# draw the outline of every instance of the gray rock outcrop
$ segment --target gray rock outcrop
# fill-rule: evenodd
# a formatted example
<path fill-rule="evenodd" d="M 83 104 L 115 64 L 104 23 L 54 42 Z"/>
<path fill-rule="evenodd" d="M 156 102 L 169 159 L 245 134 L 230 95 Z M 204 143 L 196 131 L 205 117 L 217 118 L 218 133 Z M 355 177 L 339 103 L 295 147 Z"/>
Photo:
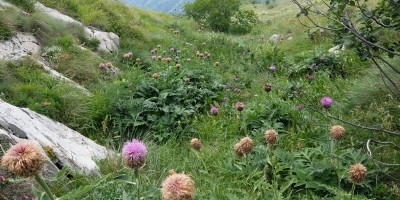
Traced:
<path fill-rule="evenodd" d="M 97 50 L 101 50 L 105 51 L 112 52 L 119 49 L 119 38 L 115 33 L 109 32 L 104 32 L 96 29 L 92 27 L 89 27 L 85 26 L 80 22 L 68 16 L 63 14 L 56 10 L 51 8 L 49 8 L 40 3 L 36 3 L 35 5 L 37 10 L 41 10 L 43 12 L 56 19 L 69 23 L 75 23 L 85 27 L 84 28 L 84 29 L 86 36 L 90 38 L 95 38 L 99 40 L 100 44 Z"/>
<path fill-rule="evenodd" d="M 43 147 L 51 147 L 53 150 L 57 158 L 66 166 L 79 173 L 86 174 L 98 173 L 98 167 L 94 161 L 106 158 L 108 154 L 106 148 L 83 136 L 79 133 L 71 129 L 60 123 L 54 121 L 29 109 L 16 107 L 5 102 L 0 99 L 0 139 L 11 139 L 16 142 L 22 139 L 28 139 L 36 141 Z"/>
<path fill-rule="evenodd" d="M 32 34 L 28 33 L 17 32 L 11 39 L 0 43 L 0 60 L 17 60 L 25 56 L 38 54 L 40 50 L 40 46 L 38 41 Z"/>

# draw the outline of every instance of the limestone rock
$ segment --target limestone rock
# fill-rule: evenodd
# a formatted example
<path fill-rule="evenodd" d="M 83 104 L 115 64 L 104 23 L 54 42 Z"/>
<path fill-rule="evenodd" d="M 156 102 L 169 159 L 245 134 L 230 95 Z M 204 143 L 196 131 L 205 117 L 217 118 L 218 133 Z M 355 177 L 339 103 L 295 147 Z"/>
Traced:
<path fill-rule="evenodd" d="M 345 50 L 345 45 L 337 45 L 333 47 L 328 50 L 329 53 L 337 55 L 338 54 Z"/>
<path fill-rule="evenodd" d="M 95 38 L 99 40 L 100 42 L 100 46 L 99 44 L 98 50 L 109 51 L 107 52 L 112 52 L 119 49 L 119 38 L 115 33 L 109 32 L 104 32 L 96 29 L 92 27 L 87 27 L 85 26 L 80 22 L 68 16 L 63 14 L 56 10 L 47 7 L 42 4 L 37 2 L 35 5 L 36 9 L 40 10 L 54 18 L 68 23 L 75 23 L 84 26 L 84 30 L 86 35 L 90 38 Z"/>
<path fill-rule="evenodd" d="M 78 173 L 91 174 L 98 172 L 98 168 L 94 160 L 100 160 L 106 158 L 108 153 L 106 148 L 83 136 L 79 133 L 71 129 L 60 123 L 54 121 L 29 109 L 16 107 L 5 102 L 0 99 L 0 134 L 1 138 L 12 138 L 16 143 L 21 139 L 28 139 L 36 141 L 43 147 L 50 147 L 53 149 L 56 156 L 63 164 L 73 170 L 77 171 Z"/>
<path fill-rule="evenodd" d="M 0 60 L 17 60 L 27 55 L 31 55 L 38 54 L 40 50 L 40 46 L 38 41 L 32 34 L 28 33 L 17 32 L 10 40 L 4 41 L 0 43 Z"/>
<path fill-rule="evenodd" d="M 277 43 L 278 42 L 281 40 L 281 36 L 277 34 L 275 34 L 270 37 L 270 41 Z"/>

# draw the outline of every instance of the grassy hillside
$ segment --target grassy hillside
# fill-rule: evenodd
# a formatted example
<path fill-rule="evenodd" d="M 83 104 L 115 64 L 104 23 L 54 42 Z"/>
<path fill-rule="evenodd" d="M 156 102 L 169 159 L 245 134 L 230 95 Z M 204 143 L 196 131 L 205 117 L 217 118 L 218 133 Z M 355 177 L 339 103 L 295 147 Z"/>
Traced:
<path fill-rule="evenodd" d="M 85 39 L 67 25 L 55 25 L 40 13 L 33 11 L 29 17 L 9 10 L 0 10 L 0 20 L 7 30 L 14 32 L 19 30 L 32 31 L 39 27 L 52 29 L 36 35 L 43 38 L 43 52 L 55 47 L 62 48 L 51 53 L 49 60 L 54 67 L 92 92 L 94 96 L 88 97 L 51 79 L 28 60 L 15 63 L 4 63 L 0 65 L 0 86 L 1 98 L 18 106 L 28 107 L 66 124 L 119 153 L 125 141 L 135 138 L 143 140 L 147 146 L 148 152 L 144 167 L 139 170 L 140 194 L 146 199 L 160 199 L 161 194 L 160 187 L 170 169 L 187 174 L 195 181 L 196 199 L 348 199 L 352 185 L 348 178 L 349 167 L 356 163 L 363 163 L 368 169 L 367 178 L 361 185 L 357 185 L 354 199 L 396 199 L 400 198 L 398 186 L 389 178 L 381 173 L 367 157 L 365 143 L 368 138 L 398 142 L 398 138 L 393 138 L 378 132 L 373 132 L 348 125 L 324 116 L 330 114 L 361 125 L 367 124 L 378 125 L 389 130 L 399 130 L 399 109 L 397 101 L 391 97 L 380 82 L 379 74 L 366 62 L 362 62 L 350 49 L 339 55 L 330 55 L 327 51 L 332 45 L 332 37 L 329 33 L 319 34 L 319 30 L 308 30 L 296 20 L 298 9 L 287 0 L 268 4 L 255 4 L 243 5 L 244 9 L 254 9 L 262 21 L 249 35 L 229 35 L 207 31 L 198 31 L 200 26 L 191 20 L 127 7 L 121 3 L 104 0 L 81 1 L 77 0 L 38 0 L 44 4 L 76 18 L 85 24 L 116 33 L 121 37 L 121 50 L 110 54 L 96 52 L 100 57 L 78 47 Z M 94 184 L 96 179 L 103 177 L 108 178 L 86 195 L 85 199 L 114 199 L 136 194 L 135 176 L 131 169 L 126 168 L 119 157 L 113 157 L 99 163 L 102 173 L 92 178 L 75 174 L 73 180 L 54 182 L 51 188 L 58 197 L 80 186 Z M 235 156 L 234 145 L 245 136 L 251 137 L 254 143 L 253 152 L 243 157 Z M 338 142 L 332 140 L 329 129 L 334 125 L 342 125 L 346 130 L 344 138 Z M 397 152 L 385 148 L 380 150 L 382 159 L 394 163 L 399 161 Z M 276 145 L 266 144 L 264 131 L 275 129 L 279 134 Z M 99 68 L 99 63 L 109 63 L 120 69 L 121 74 L 113 75 L 106 69 Z M 318 101 L 327 95 L 335 101 L 330 109 L 324 109 Z M 189 141 L 193 138 L 199 138 L 204 146 L 200 151 L 192 150 Z M 276 43 L 268 41 L 274 33 L 283 36 L 283 41 Z M 384 171 L 395 177 L 398 173 L 398 169 L 391 167 Z M 234 107 L 238 101 L 245 105 L 243 111 L 239 111 Z M 218 116 L 209 112 L 213 105 L 218 109 Z M 272 86 L 270 93 L 264 90 L 266 84 Z M 123 57 L 129 52 L 133 53 L 132 57 Z"/>

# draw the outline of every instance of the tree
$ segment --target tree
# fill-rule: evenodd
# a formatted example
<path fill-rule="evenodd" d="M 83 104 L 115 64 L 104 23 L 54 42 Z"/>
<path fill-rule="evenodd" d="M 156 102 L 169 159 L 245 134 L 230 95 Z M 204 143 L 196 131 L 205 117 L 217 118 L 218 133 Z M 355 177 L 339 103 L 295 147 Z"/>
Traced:
<path fill-rule="evenodd" d="M 246 32 L 241 31 L 241 33 L 245 33 L 251 31 L 251 29 L 256 23 L 254 19 L 257 19 L 254 11 L 240 11 L 239 7 L 241 4 L 241 0 L 217 0 L 219 1 L 211 0 L 195 0 L 193 3 L 185 5 L 185 11 L 187 15 L 191 17 L 196 21 L 200 23 L 204 23 L 214 31 L 227 32 L 231 30 L 231 26 L 234 24 L 236 26 L 235 31 L 239 25 L 245 24 L 248 28 Z M 245 21 L 247 23 L 241 23 Z M 240 21 L 240 23 L 236 22 Z"/>

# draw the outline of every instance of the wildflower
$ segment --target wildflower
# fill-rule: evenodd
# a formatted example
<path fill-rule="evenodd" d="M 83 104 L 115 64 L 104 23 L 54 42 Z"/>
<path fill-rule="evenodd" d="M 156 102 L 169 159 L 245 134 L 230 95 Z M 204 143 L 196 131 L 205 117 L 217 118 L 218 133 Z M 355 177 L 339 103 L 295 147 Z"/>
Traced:
<path fill-rule="evenodd" d="M 157 56 L 154 55 L 150 58 L 154 61 L 157 59 Z"/>
<path fill-rule="evenodd" d="M 185 78 L 183 79 L 185 83 L 189 83 L 190 82 L 190 78 Z"/>
<path fill-rule="evenodd" d="M 218 115 L 218 109 L 214 106 L 212 106 L 212 108 L 210 110 L 211 115 L 215 116 Z"/>
<path fill-rule="evenodd" d="M 345 130 L 344 127 L 343 127 L 339 125 L 336 125 L 332 126 L 330 130 L 331 136 L 333 139 L 337 141 L 343 138 L 345 134 Z"/>
<path fill-rule="evenodd" d="M 187 60 L 187 62 L 191 62 L 191 58 L 187 58 L 186 62 Z"/>
<path fill-rule="evenodd" d="M 206 54 L 207 58 L 211 58 L 211 54 L 209 53 Z"/>
<path fill-rule="evenodd" d="M 1 162 L 1 166 L 11 172 L 19 176 L 24 177 L 29 177 L 39 175 L 42 170 L 44 166 L 44 156 L 41 151 L 39 146 L 36 145 L 30 141 L 24 140 L 9 148 L 2 158 Z"/>
<path fill-rule="evenodd" d="M 199 56 L 200 58 L 204 58 L 204 54 L 202 53 L 200 53 Z"/>
<path fill-rule="evenodd" d="M 170 58 L 166 58 L 166 62 L 169 63 L 170 63 L 172 59 Z"/>
<path fill-rule="evenodd" d="M 159 55 L 157 58 L 158 61 L 161 61 L 162 59 L 161 55 L 160 57 Z"/>
<path fill-rule="evenodd" d="M 310 67 L 313 69 L 316 69 L 317 65 L 316 63 L 312 63 Z"/>
<path fill-rule="evenodd" d="M 176 173 L 175 171 L 171 170 L 170 169 L 169 175 L 164 181 L 162 184 L 162 187 L 161 191 L 162 195 L 162 200 L 192 200 L 194 197 L 195 189 L 193 180 L 188 176 L 182 173 Z"/>
<path fill-rule="evenodd" d="M 177 50 L 177 54 L 181 54 L 181 50 Z"/>
<path fill-rule="evenodd" d="M 306 77 L 308 80 L 313 80 L 313 76 L 309 74 L 307 74 Z"/>
<path fill-rule="evenodd" d="M 320 34 L 322 34 L 326 31 L 324 29 L 320 29 L 319 33 L 320 31 Z"/>
<path fill-rule="evenodd" d="M 241 102 L 237 102 L 235 105 L 235 106 L 238 111 L 242 111 L 244 109 L 245 105 Z"/>
<path fill-rule="evenodd" d="M 358 184 L 362 182 L 366 177 L 367 173 L 367 168 L 361 164 L 359 163 L 351 166 L 349 172 L 349 179 L 350 179 L 352 183 Z"/>
<path fill-rule="evenodd" d="M 108 68 L 112 68 L 113 64 L 112 66 L 112 63 L 108 62 L 107 64 L 106 62 L 106 67 Z"/>
<path fill-rule="evenodd" d="M 251 152 L 253 148 L 253 143 L 252 139 L 248 137 L 244 137 L 236 144 L 234 148 L 235 148 L 235 152 L 239 157 L 243 156 L 243 155 L 251 153 Z"/>
<path fill-rule="evenodd" d="M 178 69 L 179 70 L 181 66 L 181 64 L 176 64 L 176 69 Z"/>
<path fill-rule="evenodd" d="M 229 89 L 229 86 L 227 85 L 223 85 L 223 89 Z"/>
<path fill-rule="evenodd" d="M 100 63 L 99 66 L 100 69 L 103 69 L 107 66 L 103 63 Z"/>
<path fill-rule="evenodd" d="M 174 48 L 170 48 L 170 51 L 173 52 L 176 50 Z"/>
<path fill-rule="evenodd" d="M 300 105 L 296 106 L 296 109 L 299 111 L 303 110 L 302 109 L 302 107 L 303 106 Z"/>
<path fill-rule="evenodd" d="M 333 102 L 332 98 L 328 97 L 323 97 L 320 101 L 320 102 L 324 108 L 330 108 Z"/>
<path fill-rule="evenodd" d="M 158 43 L 157 48 L 160 49 L 161 47 L 160 43 L 159 45 Z"/>
<path fill-rule="evenodd" d="M 273 65 L 269 67 L 270 71 L 275 71 L 276 70 L 276 66 Z"/>
<path fill-rule="evenodd" d="M 272 145 L 276 143 L 278 134 L 275 130 L 271 129 L 267 130 L 264 134 L 267 145 L 268 144 Z"/>
<path fill-rule="evenodd" d="M 200 150 L 202 146 L 202 145 L 201 141 L 197 138 L 193 138 L 190 143 L 192 148 L 194 148 L 196 150 Z"/>
<path fill-rule="evenodd" d="M 151 50 L 151 54 L 153 55 L 157 52 L 155 50 Z"/>
<path fill-rule="evenodd" d="M 237 93 L 240 92 L 240 88 L 235 88 L 234 91 L 235 92 Z"/>
<path fill-rule="evenodd" d="M 219 62 L 215 62 L 214 64 L 215 66 L 219 66 L 221 64 Z"/>
<path fill-rule="evenodd" d="M 224 98 L 224 101 L 228 101 L 229 99 L 226 95 Z"/>
<path fill-rule="evenodd" d="M 0 183 L 1 183 L 6 181 L 6 177 L 2 175 L 0 175 Z"/>
<path fill-rule="evenodd" d="M 129 55 L 127 54 L 125 54 L 123 55 L 124 59 L 128 59 L 129 57 Z"/>
<path fill-rule="evenodd" d="M 147 154 L 147 150 L 145 145 L 141 141 L 134 139 L 134 140 L 126 142 L 123 147 L 122 151 L 122 155 L 125 163 L 128 167 L 135 169 L 137 169 L 144 165 L 144 160 Z"/>
<path fill-rule="evenodd" d="M 202 46 L 205 47 L 206 45 L 206 43 L 202 43 Z"/>
<path fill-rule="evenodd" d="M 159 74 L 158 73 L 154 73 L 152 76 L 153 76 L 153 79 L 157 80 L 159 78 Z"/>
<path fill-rule="evenodd" d="M 264 84 L 264 91 L 266 92 L 270 92 L 272 90 L 272 86 L 267 84 Z"/>
<path fill-rule="evenodd" d="M 133 53 L 132 52 L 128 52 L 127 54 L 129 58 L 132 57 L 133 57 Z"/>
<path fill-rule="evenodd" d="M 138 63 L 142 62 L 141 61 L 141 59 L 140 58 L 136 58 L 135 62 L 136 61 Z"/>
<path fill-rule="evenodd" d="M 167 52 L 165 51 L 163 51 L 163 55 L 166 55 Z"/>

